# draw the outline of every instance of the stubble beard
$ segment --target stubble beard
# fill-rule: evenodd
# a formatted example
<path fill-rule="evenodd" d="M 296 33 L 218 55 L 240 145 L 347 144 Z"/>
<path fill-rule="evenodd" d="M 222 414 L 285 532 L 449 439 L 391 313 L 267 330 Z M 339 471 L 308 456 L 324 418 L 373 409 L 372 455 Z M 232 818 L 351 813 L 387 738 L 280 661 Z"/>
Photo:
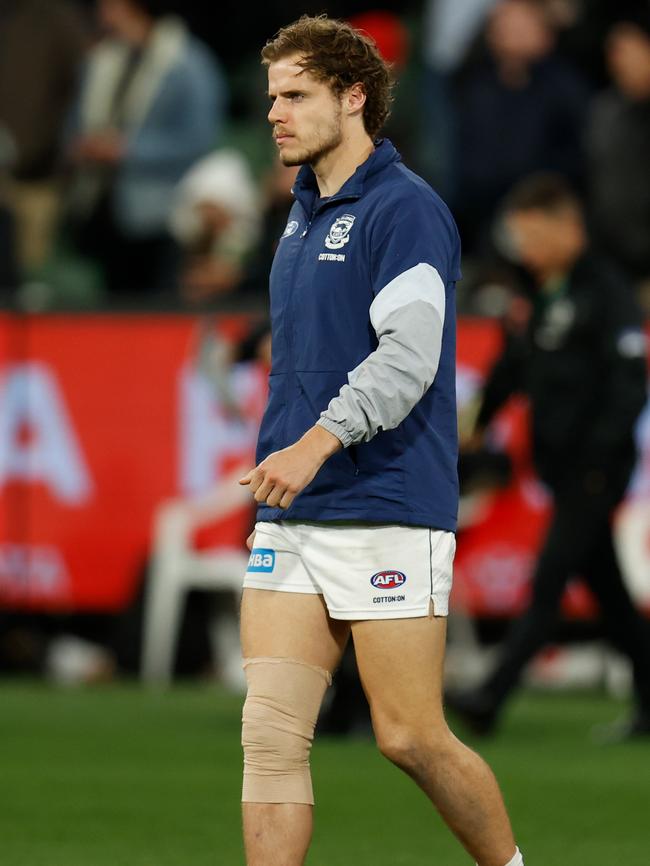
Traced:
<path fill-rule="evenodd" d="M 305 148 L 296 154 L 280 153 L 280 161 L 287 167 L 300 166 L 306 164 L 314 166 L 326 157 L 340 145 L 343 138 L 341 126 L 341 110 L 339 109 L 329 126 L 319 132 L 313 146 Z"/>

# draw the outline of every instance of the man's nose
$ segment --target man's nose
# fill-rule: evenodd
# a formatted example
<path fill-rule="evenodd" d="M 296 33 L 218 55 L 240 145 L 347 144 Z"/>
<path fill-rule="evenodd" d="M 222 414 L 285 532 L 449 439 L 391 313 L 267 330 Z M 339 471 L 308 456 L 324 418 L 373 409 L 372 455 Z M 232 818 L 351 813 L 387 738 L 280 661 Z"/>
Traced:
<path fill-rule="evenodd" d="M 274 124 L 278 122 L 282 122 L 284 118 L 283 113 L 280 109 L 279 104 L 277 99 L 272 104 L 269 112 L 267 116 L 270 123 Z"/>

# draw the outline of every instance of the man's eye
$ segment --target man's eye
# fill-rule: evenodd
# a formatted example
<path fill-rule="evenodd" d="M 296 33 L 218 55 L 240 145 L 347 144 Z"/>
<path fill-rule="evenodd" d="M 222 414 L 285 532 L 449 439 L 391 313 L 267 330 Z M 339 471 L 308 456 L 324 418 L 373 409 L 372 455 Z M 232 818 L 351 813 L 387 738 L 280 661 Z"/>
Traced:
<path fill-rule="evenodd" d="M 294 103 L 303 101 L 305 95 L 301 94 L 295 94 L 290 97 L 292 103 Z"/>

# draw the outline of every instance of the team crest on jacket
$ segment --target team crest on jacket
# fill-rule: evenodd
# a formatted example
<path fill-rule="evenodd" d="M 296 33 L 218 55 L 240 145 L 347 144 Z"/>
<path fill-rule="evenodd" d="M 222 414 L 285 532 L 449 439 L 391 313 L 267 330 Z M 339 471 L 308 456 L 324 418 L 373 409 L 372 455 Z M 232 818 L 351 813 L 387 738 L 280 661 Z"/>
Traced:
<path fill-rule="evenodd" d="M 299 222 L 295 220 L 290 220 L 287 224 L 283 233 L 280 239 L 288 237 L 295 233 L 299 226 Z"/>
<path fill-rule="evenodd" d="M 349 240 L 349 234 L 355 220 L 355 215 L 344 214 L 338 217 L 332 225 L 328 234 L 325 240 L 326 247 L 330 249 L 341 249 Z"/>

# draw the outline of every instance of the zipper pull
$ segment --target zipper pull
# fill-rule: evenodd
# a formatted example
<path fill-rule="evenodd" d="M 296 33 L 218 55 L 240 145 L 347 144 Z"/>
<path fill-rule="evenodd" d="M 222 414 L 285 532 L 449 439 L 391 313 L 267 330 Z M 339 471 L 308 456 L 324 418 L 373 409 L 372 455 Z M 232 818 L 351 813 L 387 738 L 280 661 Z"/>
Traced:
<path fill-rule="evenodd" d="M 301 239 L 303 239 L 307 234 L 311 225 L 311 220 L 310 220 L 307 225 L 305 229 L 300 236 Z"/>

